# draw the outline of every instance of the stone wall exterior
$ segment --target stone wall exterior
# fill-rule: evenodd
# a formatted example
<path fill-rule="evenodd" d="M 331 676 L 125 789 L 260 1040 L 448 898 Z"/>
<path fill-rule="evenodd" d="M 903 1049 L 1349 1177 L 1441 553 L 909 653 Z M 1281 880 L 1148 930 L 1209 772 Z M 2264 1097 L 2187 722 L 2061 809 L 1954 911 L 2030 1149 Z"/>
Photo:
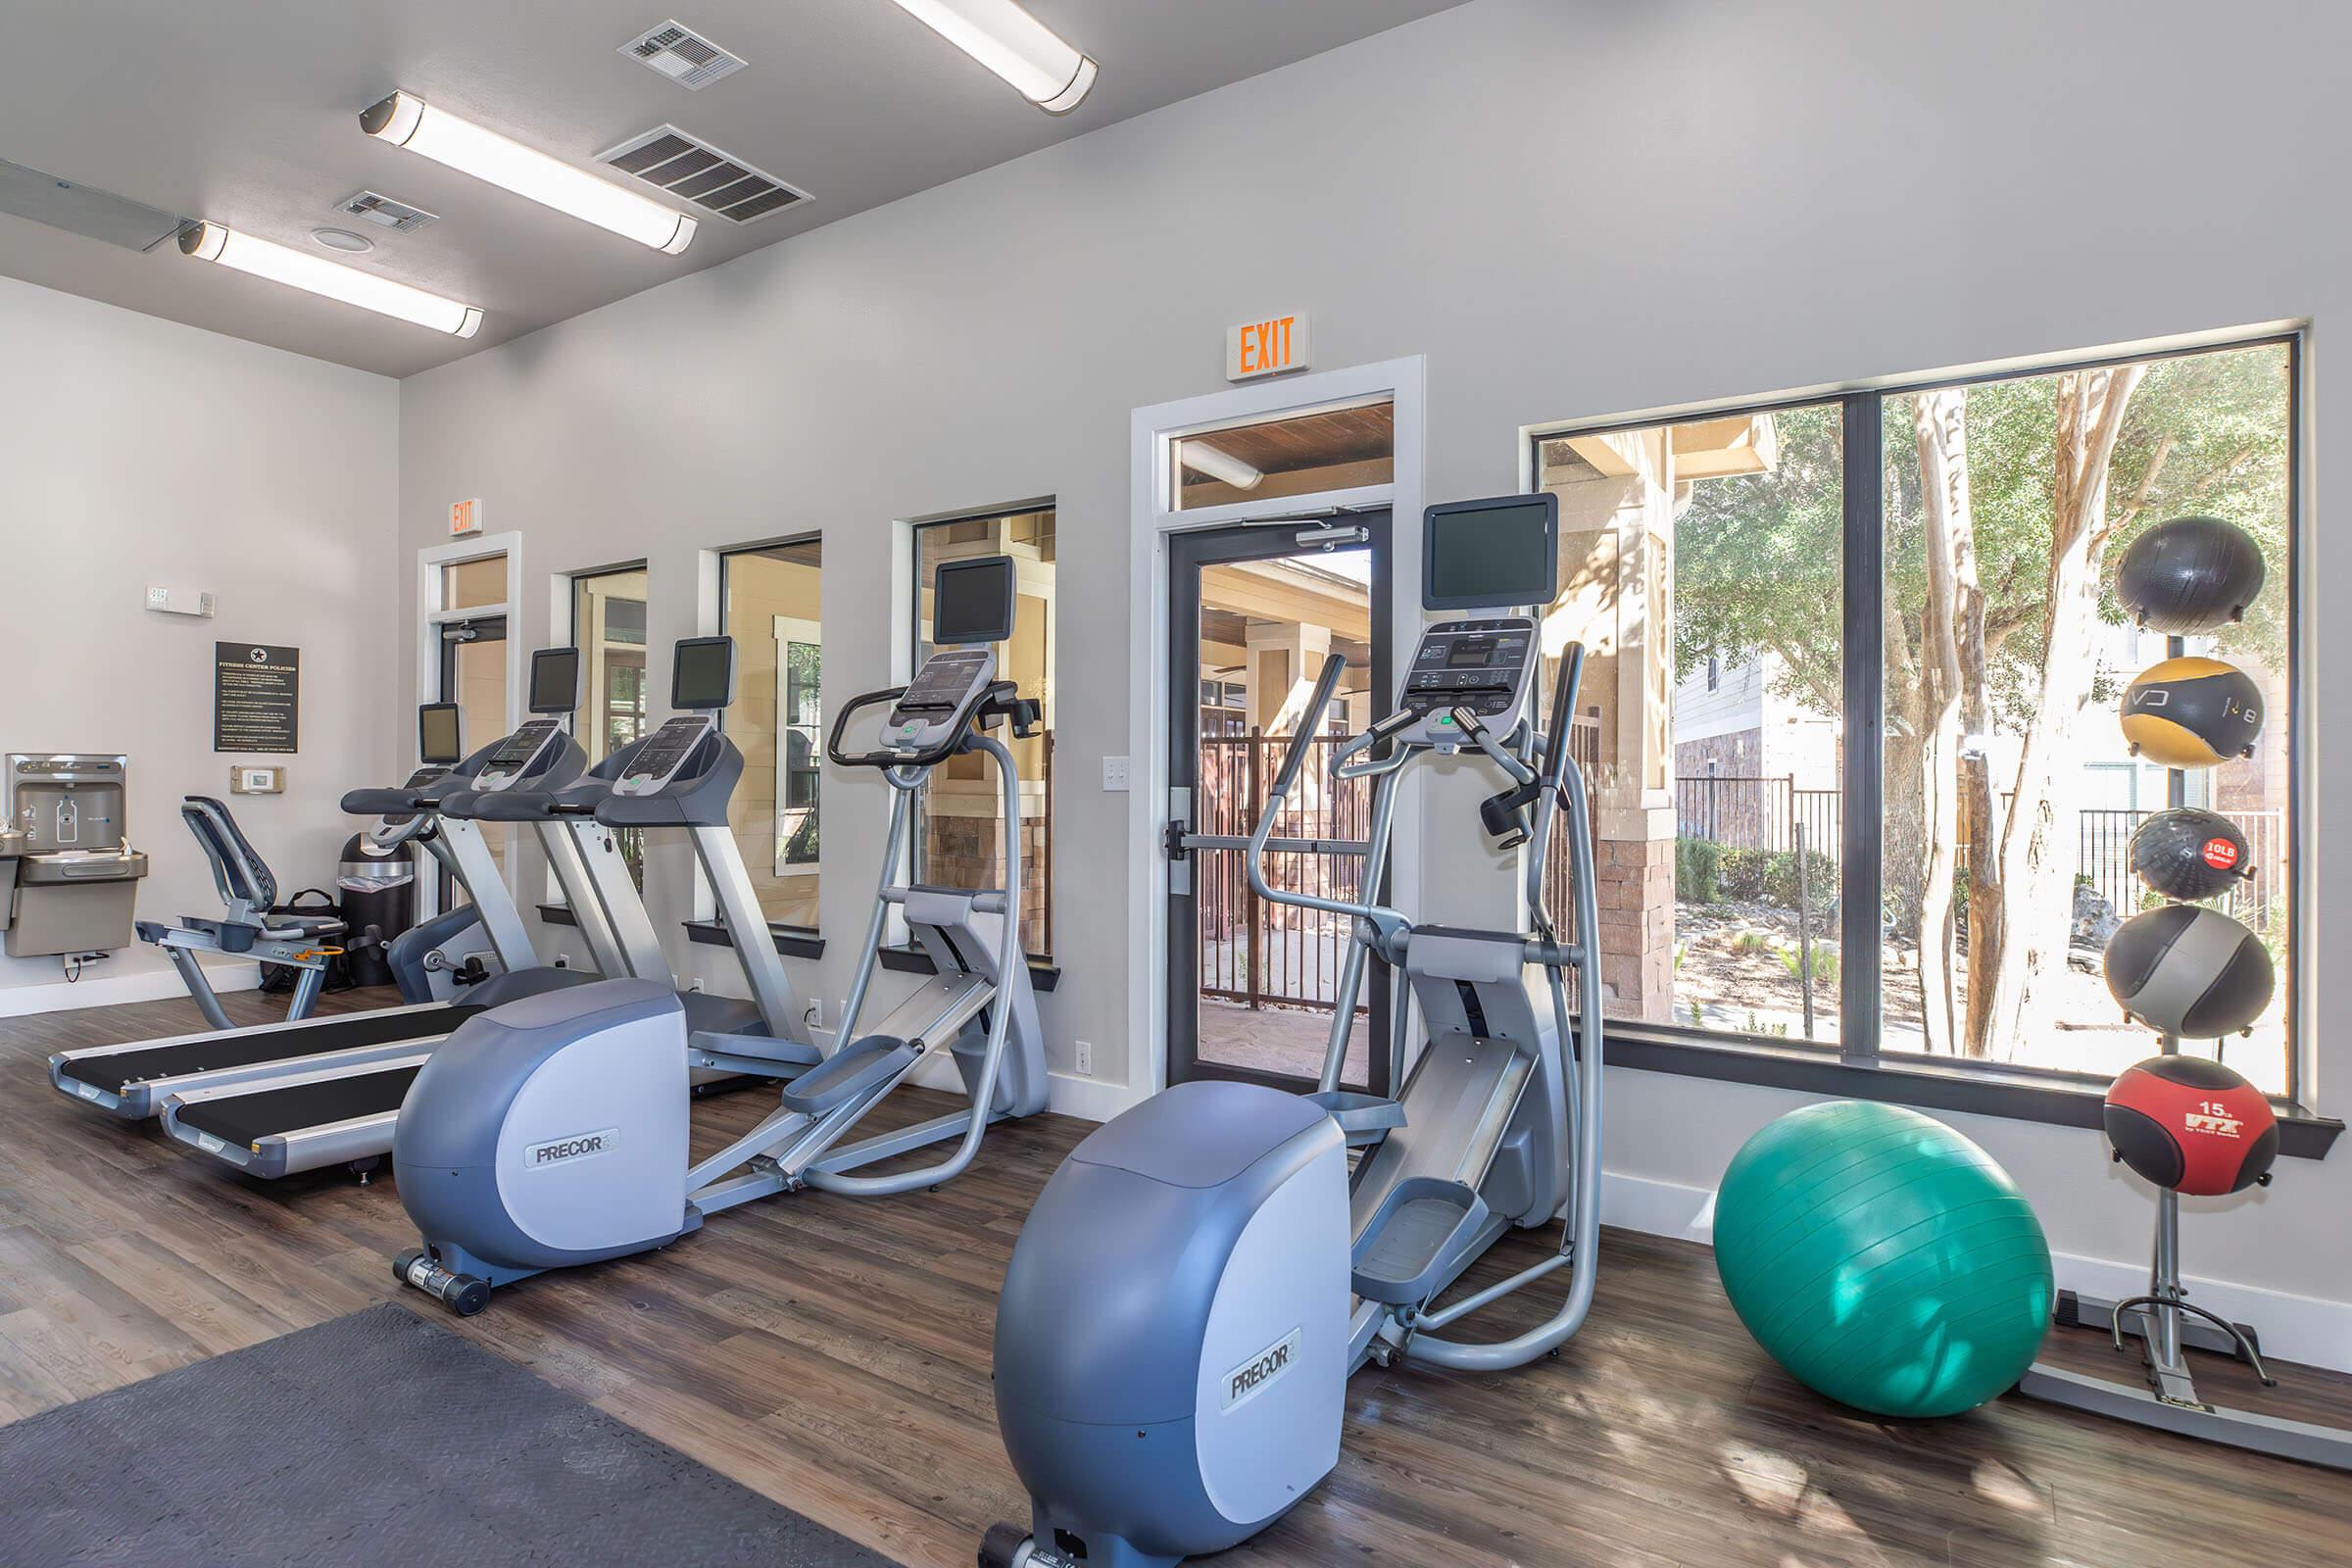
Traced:
<path fill-rule="evenodd" d="M 1599 966 L 1607 1014 L 1655 1022 L 1672 1022 L 1675 897 L 1672 838 L 1616 838 L 1603 835 L 1595 844 Z"/>
<path fill-rule="evenodd" d="M 1004 861 L 999 822 L 995 817 L 926 814 L 921 879 L 930 885 L 965 889 L 999 889 L 1004 884 Z M 1022 829 L 1023 948 L 1033 957 L 1044 957 L 1051 953 L 1047 892 L 1051 875 L 1048 823 L 1042 816 L 1025 818 Z"/>

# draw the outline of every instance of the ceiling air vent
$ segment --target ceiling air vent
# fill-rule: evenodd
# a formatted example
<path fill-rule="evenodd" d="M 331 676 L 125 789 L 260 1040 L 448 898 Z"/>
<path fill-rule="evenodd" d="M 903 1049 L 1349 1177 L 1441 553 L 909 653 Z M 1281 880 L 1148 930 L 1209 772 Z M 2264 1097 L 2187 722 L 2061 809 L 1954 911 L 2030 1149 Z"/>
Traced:
<path fill-rule="evenodd" d="M 336 205 L 337 211 L 397 232 L 408 233 L 437 220 L 437 216 L 370 191 L 364 191 Z"/>
<path fill-rule="evenodd" d="M 637 136 L 599 156 L 598 161 L 703 210 L 738 223 L 749 222 L 808 199 L 808 194 L 672 126 L 665 124 Z"/>
<path fill-rule="evenodd" d="M 620 47 L 619 52 L 692 90 L 698 90 L 743 68 L 747 62 L 671 19 Z"/>

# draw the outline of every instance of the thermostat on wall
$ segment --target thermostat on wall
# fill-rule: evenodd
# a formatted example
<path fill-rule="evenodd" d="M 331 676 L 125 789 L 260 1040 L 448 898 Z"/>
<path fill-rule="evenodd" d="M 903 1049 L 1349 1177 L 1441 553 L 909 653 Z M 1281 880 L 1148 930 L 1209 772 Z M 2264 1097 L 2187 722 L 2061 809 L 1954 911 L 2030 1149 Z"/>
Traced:
<path fill-rule="evenodd" d="M 231 767 L 231 792 L 238 795 L 282 793 L 285 786 L 285 769 L 281 766 L 268 766 L 236 764 Z"/>

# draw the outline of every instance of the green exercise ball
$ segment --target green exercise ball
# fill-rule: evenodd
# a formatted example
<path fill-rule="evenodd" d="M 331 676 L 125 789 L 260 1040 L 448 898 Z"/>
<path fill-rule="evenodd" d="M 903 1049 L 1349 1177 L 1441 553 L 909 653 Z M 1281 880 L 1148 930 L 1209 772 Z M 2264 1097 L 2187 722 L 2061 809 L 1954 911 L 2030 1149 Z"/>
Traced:
<path fill-rule="evenodd" d="M 1831 1398 L 1876 1415 L 1940 1417 L 1972 1408 L 2013 1387 L 2034 1358 L 2050 1319 L 2054 1287 L 2049 1250 L 2034 1210 L 2005 1171 L 1970 1140 L 1925 1114 L 1886 1103 L 1848 1102 L 1818 1103 L 1785 1114 L 1749 1139 L 1729 1166 L 1718 1196 L 1713 1244 L 1722 1284 L 1738 1314 L 1762 1348 L 1796 1379 Z"/>

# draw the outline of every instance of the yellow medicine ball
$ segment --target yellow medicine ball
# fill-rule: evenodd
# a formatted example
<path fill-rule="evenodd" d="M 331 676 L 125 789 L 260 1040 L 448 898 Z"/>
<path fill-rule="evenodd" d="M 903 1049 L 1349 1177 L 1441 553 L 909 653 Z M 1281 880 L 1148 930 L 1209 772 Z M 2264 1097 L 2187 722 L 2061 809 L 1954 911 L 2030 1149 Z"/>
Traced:
<path fill-rule="evenodd" d="M 2247 673 L 2225 662 L 2201 657 L 2181 657 L 2159 662 L 2138 675 L 2125 691 L 2120 721 L 2131 751 L 2167 767 L 2206 767 L 2252 753 L 2265 719 L 2261 686 Z"/>

